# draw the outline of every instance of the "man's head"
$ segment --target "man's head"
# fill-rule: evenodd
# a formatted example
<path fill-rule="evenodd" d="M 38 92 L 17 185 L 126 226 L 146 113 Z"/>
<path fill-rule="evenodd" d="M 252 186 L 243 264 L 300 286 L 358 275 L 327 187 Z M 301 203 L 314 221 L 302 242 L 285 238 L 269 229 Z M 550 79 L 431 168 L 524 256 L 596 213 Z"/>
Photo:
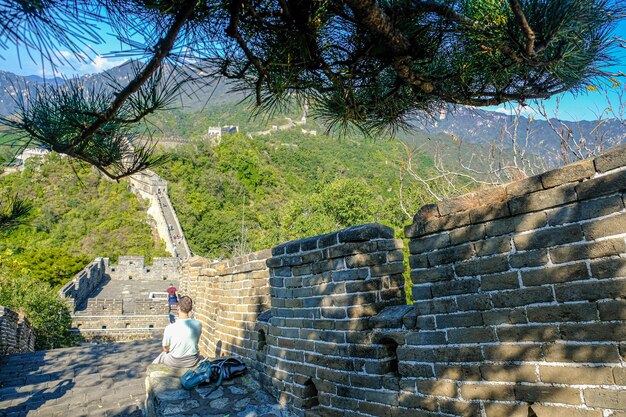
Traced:
<path fill-rule="evenodd" d="M 188 296 L 184 296 L 179 299 L 178 304 L 179 311 L 183 312 L 184 313 L 189 313 L 192 309 L 193 304 L 192 299 Z"/>
<path fill-rule="evenodd" d="M 169 287 L 173 287 L 173 283 L 171 283 L 170 282 Z"/>

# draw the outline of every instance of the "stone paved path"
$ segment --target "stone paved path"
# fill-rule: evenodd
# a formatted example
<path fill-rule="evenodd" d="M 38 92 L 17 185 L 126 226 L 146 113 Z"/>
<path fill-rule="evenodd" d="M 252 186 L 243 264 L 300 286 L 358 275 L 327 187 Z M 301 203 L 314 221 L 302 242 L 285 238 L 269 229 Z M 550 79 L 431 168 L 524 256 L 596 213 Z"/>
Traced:
<path fill-rule="evenodd" d="M 98 417 L 141 417 L 145 398 L 144 378 L 147 366 L 160 350 L 159 340 L 152 339 L 137 342 L 96 345 L 19 354 L 0 357 L 0 417 L 44 416 L 55 417 L 77 417 L 81 416 Z"/>
<path fill-rule="evenodd" d="M 281 407 L 249 374 L 226 382 L 219 389 L 205 384 L 191 391 L 182 390 L 178 377 L 171 373 L 163 372 L 163 367 L 152 365 L 147 373 L 148 366 L 160 351 L 160 339 L 150 339 L 137 342 L 104 344 L 19 354 L 0 357 L 0 417 L 143 417 L 146 396 L 145 380 L 151 381 L 150 386 L 157 415 L 169 417 L 294 417 Z"/>

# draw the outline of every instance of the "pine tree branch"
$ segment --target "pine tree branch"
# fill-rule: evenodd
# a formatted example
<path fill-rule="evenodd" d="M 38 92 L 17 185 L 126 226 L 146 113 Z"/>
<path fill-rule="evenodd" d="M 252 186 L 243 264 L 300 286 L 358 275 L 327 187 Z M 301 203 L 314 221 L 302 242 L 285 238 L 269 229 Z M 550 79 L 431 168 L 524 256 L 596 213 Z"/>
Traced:
<path fill-rule="evenodd" d="M 117 93 L 115 99 L 106 110 L 100 113 L 94 122 L 89 126 L 74 140 L 67 145 L 65 151 L 71 154 L 73 147 L 88 140 L 104 125 L 113 119 L 118 111 L 133 93 L 137 92 L 141 87 L 159 68 L 164 59 L 169 55 L 174 46 L 179 34 L 186 23 L 193 13 L 197 2 L 194 0 L 187 0 L 174 19 L 167 33 L 156 45 L 154 54 L 150 60 L 141 71 L 127 86 Z"/>
<path fill-rule="evenodd" d="M 346 0 L 346 3 L 354 13 L 356 18 L 372 33 L 383 38 L 391 51 L 392 57 L 392 66 L 400 78 L 406 82 L 418 87 L 425 93 L 429 94 L 433 92 L 433 85 L 422 77 L 414 72 L 411 66 L 412 57 L 411 52 L 411 46 L 404 36 L 399 31 L 394 28 L 389 17 L 376 3 L 374 0 Z"/>
<path fill-rule="evenodd" d="M 525 52 L 528 57 L 533 58 L 537 56 L 537 54 L 535 51 L 535 40 L 536 36 L 529 24 L 521 6 L 518 0 L 509 0 L 509 3 L 517 21 L 525 36 L 526 40 L 526 50 Z"/>

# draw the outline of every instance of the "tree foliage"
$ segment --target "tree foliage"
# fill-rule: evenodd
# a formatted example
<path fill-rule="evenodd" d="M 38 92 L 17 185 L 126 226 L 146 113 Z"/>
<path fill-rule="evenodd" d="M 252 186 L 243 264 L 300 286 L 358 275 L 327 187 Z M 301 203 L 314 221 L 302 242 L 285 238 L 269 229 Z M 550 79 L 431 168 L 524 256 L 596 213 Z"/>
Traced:
<path fill-rule="evenodd" d="M 91 163 L 113 178 L 120 178 L 160 161 L 153 156 L 151 143 L 129 152 L 133 134 L 130 125 L 171 104 L 171 98 L 184 82 L 213 80 L 213 74 L 231 79 L 236 87 L 253 97 L 259 109 L 272 111 L 288 104 L 294 96 L 301 103 L 308 102 L 312 112 L 332 126 L 355 126 L 368 133 L 402 126 L 407 116 L 419 111 L 432 112 L 446 103 L 480 105 L 547 97 L 562 91 L 579 90 L 600 74 L 609 60 L 610 31 L 622 10 L 615 0 L 377 0 L 234 0 L 229 2 L 188 0 L 150 1 L 126 0 L 69 2 L 8 0 L 0 9 L 1 47 L 20 43 L 59 62 L 54 46 L 61 44 L 83 60 L 89 44 L 100 41 L 92 25 L 110 24 L 130 54 L 139 58 L 133 78 L 125 85 L 113 85 L 111 91 L 81 94 L 80 86 L 70 82 L 52 91 L 41 91 L 32 101 L 23 105 L 17 118 L 5 118 L 2 123 L 26 135 L 26 139 Z M 198 70 L 184 72 L 185 77 L 167 76 L 166 65 L 194 65 Z"/>
<path fill-rule="evenodd" d="M 145 206 L 127 188 L 126 183 L 115 183 L 105 178 L 88 165 L 70 165 L 68 159 L 51 154 L 44 162 L 37 163 L 31 158 L 26 171 L 0 176 L 0 201 L 4 201 L 6 196 L 27 195 L 32 207 L 24 222 L 9 229 L 0 230 L 0 251 L 11 250 L 10 258 L 26 266 L 32 279 L 57 287 L 65 283 L 95 257 L 110 257 L 114 262 L 119 255 L 142 255 L 148 258 L 166 255 L 162 241 L 156 242 L 149 224 Z"/>
<path fill-rule="evenodd" d="M 45 281 L 41 281 L 31 276 L 30 271 L 23 263 L 14 259 L 9 251 L 0 254 L 0 304 L 19 312 L 25 315 L 35 330 L 35 349 L 48 349 L 69 346 L 72 342 L 69 331 L 71 320 L 67 307 L 57 295 L 55 290 L 48 285 Z"/>
<path fill-rule="evenodd" d="M 351 138 L 336 140 L 323 136 L 313 136 L 293 131 L 283 131 L 267 137 L 250 138 L 242 134 L 225 136 L 216 148 L 203 141 L 171 150 L 170 160 L 157 169 L 158 173 L 167 180 L 170 196 L 188 241 L 194 254 L 215 258 L 234 256 L 242 245 L 251 250 L 261 250 L 288 240 L 323 234 L 356 224 L 379 222 L 395 227 L 400 237 L 402 228 L 408 220 L 398 206 L 399 197 L 400 169 L 397 163 L 403 149 L 397 141 L 362 141 Z M 418 190 L 408 199 L 424 198 Z"/>

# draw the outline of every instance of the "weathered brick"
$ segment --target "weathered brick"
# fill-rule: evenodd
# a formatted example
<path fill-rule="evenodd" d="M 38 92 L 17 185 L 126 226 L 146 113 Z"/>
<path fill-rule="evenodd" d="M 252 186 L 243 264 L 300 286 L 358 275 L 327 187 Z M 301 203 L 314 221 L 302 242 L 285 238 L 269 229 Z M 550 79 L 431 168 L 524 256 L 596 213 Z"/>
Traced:
<path fill-rule="evenodd" d="M 511 401 L 515 400 L 514 385 L 503 385 L 501 384 L 496 386 L 492 384 L 486 384 L 482 383 L 480 384 L 462 384 L 460 389 L 462 397 L 467 400 L 476 400 L 480 399 L 485 400 L 490 400 Z"/>
<path fill-rule="evenodd" d="M 507 255 L 497 255 L 495 256 L 468 260 L 455 265 L 455 270 L 458 276 L 473 276 L 503 272 L 509 269 Z"/>
<path fill-rule="evenodd" d="M 535 366 L 529 365 L 481 365 L 480 368 L 481 374 L 484 379 L 488 381 L 513 382 L 538 382 Z"/>
<path fill-rule="evenodd" d="M 426 269 L 422 269 L 412 270 L 410 275 L 413 283 L 417 284 L 421 283 L 443 281 L 451 280 L 454 279 L 454 271 L 452 266 L 448 265 L 447 266 L 430 268 Z"/>
<path fill-rule="evenodd" d="M 583 231 L 587 240 L 593 240 L 604 237 L 621 234 L 626 232 L 626 213 L 621 213 L 619 214 L 590 222 L 583 225 Z"/>
<path fill-rule="evenodd" d="M 625 386 L 626 386 L 626 368 L 622 367 L 613 367 L 612 370 L 613 376 L 613 380 L 616 385 Z"/>
<path fill-rule="evenodd" d="M 475 242 L 474 245 L 476 252 L 476 256 L 486 256 L 495 254 L 506 253 L 510 252 L 511 246 L 510 237 L 506 236 L 502 236 L 500 237 L 492 238 Z"/>
<path fill-rule="evenodd" d="M 550 257 L 554 263 L 560 263 L 586 259 L 591 259 L 616 255 L 626 253 L 626 244 L 623 238 L 619 238 L 588 243 L 578 244 L 556 248 L 550 250 Z"/>
<path fill-rule="evenodd" d="M 470 209 L 469 214 L 472 225 L 473 224 L 484 222 L 510 216 L 510 211 L 507 202 L 501 202 L 499 203 L 495 203 L 490 205 L 486 205 Z"/>
<path fill-rule="evenodd" d="M 551 210 L 547 214 L 548 224 L 553 225 L 560 225 L 566 223 L 571 223 L 607 215 L 621 211 L 624 206 L 622 199 L 618 196 L 610 196 L 602 198 L 584 201 L 581 201 Z M 593 180 L 582 184 L 587 184 L 597 180 Z"/>
<path fill-rule="evenodd" d="M 547 209 L 553 207 L 562 205 L 576 200 L 577 196 L 575 191 L 575 187 L 573 184 L 569 184 L 545 190 L 539 191 L 514 198 L 509 201 L 509 208 L 512 215 L 514 215 Z"/>
<path fill-rule="evenodd" d="M 483 239 L 485 235 L 485 228 L 483 224 L 479 224 L 475 225 L 472 225 L 453 230 L 449 232 L 450 241 L 452 245 L 456 245 L 479 240 Z"/>
<path fill-rule="evenodd" d="M 436 410 L 438 406 L 437 399 L 431 396 L 418 395 L 403 391 L 401 391 L 398 396 L 399 404 L 400 406 L 410 408 L 418 408 L 428 410 Z M 378 415 L 385 416 L 385 414 L 373 414 Z"/>
<path fill-rule="evenodd" d="M 525 385 L 518 385 L 515 389 L 516 399 L 520 401 L 533 402 L 540 402 L 557 403 L 577 405 L 581 404 L 580 391 L 579 389 L 564 387 L 543 386 Z"/>
<path fill-rule="evenodd" d="M 602 417 L 603 415 L 602 410 L 581 409 L 577 408 L 567 407 L 550 406 L 539 404 L 534 404 L 530 407 L 537 417 Z M 619 417 L 614 415 L 611 417 Z"/>
<path fill-rule="evenodd" d="M 527 323 L 527 319 L 523 308 L 519 308 L 515 309 L 508 308 L 506 309 L 496 309 L 488 311 L 483 312 L 483 319 L 486 325 L 514 324 L 520 324 Z"/>
<path fill-rule="evenodd" d="M 412 269 L 423 268 L 427 268 L 431 266 L 428 261 L 428 259 L 427 255 L 419 254 L 421 255 L 410 255 L 409 258 L 409 266 L 412 271 Z"/>
<path fill-rule="evenodd" d="M 517 326 L 508 326 L 495 328 L 499 339 L 502 342 L 514 342 L 518 341 L 541 342 L 551 342 L 559 339 L 558 326 L 541 326 L 531 325 L 521 326 Z"/>
<path fill-rule="evenodd" d="M 544 248 L 576 242 L 583 240 L 583 233 L 580 225 L 576 224 L 571 225 L 540 230 L 520 235 L 514 236 L 514 243 L 517 250 L 527 250 Z"/>
<path fill-rule="evenodd" d="M 593 160 L 588 159 L 552 170 L 545 173 L 541 174 L 541 181 L 544 188 L 549 188 L 572 182 L 577 182 L 584 179 L 589 178 L 595 174 L 595 170 Z"/>
<path fill-rule="evenodd" d="M 592 277 L 601 279 L 602 278 L 626 277 L 626 258 L 609 258 L 605 259 L 590 262 Z"/>
<path fill-rule="evenodd" d="M 543 359 L 543 354 L 540 345 L 532 344 L 518 344 L 500 343 L 493 346 L 484 346 L 483 349 L 485 359 L 489 361 L 514 361 L 518 362 L 523 361 L 539 361 Z"/>
<path fill-rule="evenodd" d="M 431 265 L 440 265 L 452 263 L 462 261 L 471 258 L 474 254 L 474 247 L 470 244 L 464 244 L 466 245 L 457 246 L 449 248 L 428 253 L 428 260 Z"/>
<path fill-rule="evenodd" d="M 507 272 L 505 273 L 496 274 L 490 275 L 483 275 L 481 278 L 481 288 L 483 291 L 487 291 L 511 289 L 519 288 L 518 272 Z"/>
<path fill-rule="evenodd" d="M 586 263 L 577 263 L 575 264 L 569 264 L 560 266 L 548 267 L 521 272 L 522 280 L 525 286 L 538 286 L 548 284 L 561 283 L 573 281 L 584 280 L 590 278 Z"/>
<path fill-rule="evenodd" d="M 455 312 L 459 310 L 455 299 L 450 298 L 448 299 L 439 299 L 423 301 L 417 301 L 413 304 L 415 307 L 418 314 L 422 315 L 435 314 Z"/>
<path fill-rule="evenodd" d="M 366 241 L 374 239 L 393 239 L 394 235 L 394 230 L 390 227 L 375 223 L 349 227 L 337 233 L 338 235 L 339 242 L 353 242 Z"/>
<path fill-rule="evenodd" d="M 405 348 L 398 348 L 398 354 L 400 360 L 412 360 L 418 362 L 477 362 L 482 360 L 482 352 L 474 347 L 463 347 L 449 346 L 441 347 L 437 346 L 423 347 L 412 346 Z M 400 359 L 400 353 L 402 351 L 403 355 L 402 359 Z"/>
<path fill-rule="evenodd" d="M 349 268 L 358 268 L 366 266 L 377 265 L 386 263 L 386 252 L 378 252 L 376 253 L 362 254 L 358 254 L 351 256 L 345 257 L 346 266 Z"/>
<path fill-rule="evenodd" d="M 419 331 L 415 332 L 408 332 L 405 337 L 406 343 L 409 346 L 436 345 L 445 344 L 446 340 L 446 335 L 444 331 Z"/>
<path fill-rule="evenodd" d="M 429 395 L 449 397 L 455 397 L 457 394 L 457 388 L 455 382 L 436 380 L 417 380 L 417 389 L 420 394 Z"/>
<path fill-rule="evenodd" d="M 483 325 L 481 313 L 477 312 L 471 312 L 469 313 L 465 313 L 449 314 L 436 316 L 436 324 L 439 329 L 445 328 L 460 327 L 468 327 L 479 326 Z"/>
<path fill-rule="evenodd" d="M 434 376 L 434 373 L 431 365 L 411 363 L 402 361 L 398 366 L 398 371 L 400 375 L 404 378 L 410 377 L 425 378 L 430 378 Z"/>
<path fill-rule="evenodd" d="M 350 255 L 361 254 L 373 253 L 378 251 L 378 246 L 376 241 L 366 241 L 364 242 L 352 242 L 342 243 L 341 245 L 335 246 L 328 248 L 327 252 L 329 258 L 345 257 Z"/>
<path fill-rule="evenodd" d="M 409 243 L 409 252 L 412 254 L 418 254 L 448 247 L 451 243 L 450 237 L 448 232 L 442 233 L 426 237 L 418 238 L 411 239 Z"/>
<path fill-rule="evenodd" d="M 543 350 L 546 362 L 566 362 L 589 363 L 620 363 L 620 357 L 618 349 L 615 345 L 605 344 L 578 344 L 556 343 L 551 343 L 543 346 Z"/>
<path fill-rule="evenodd" d="M 484 406 L 486 415 L 486 417 L 528 417 L 529 405 L 523 405 L 507 403 L 488 403 L 486 402 Z"/>
<path fill-rule="evenodd" d="M 553 301 L 553 297 L 552 290 L 548 287 L 532 287 L 530 288 L 522 288 L 513 290 L 498 292 L 492 294 L 492 302 L 495 308 L 524 306 L 533 304 Z"/>
<path fill-rule="evenodd" d="M 455 416 L 466 417 L 474 417 L 480 415 L 481 411 L 480 408 L 480 404 L 477 402 L 471 402 L 459 401 L 443 399 L 438 400 L 441 411 Z"/>
<path fill-rule="evenodd" d="M 594 160 L 595 167 L 598 173 L 603 173 L 609 171 L 613 169 L 621 167 L 626 165 L 626 144 L 620 144 L 609 149 L 598 156 Z"/>
<path fill-rule="evenodd" d="M 611 390 L 600 388 L 595 389 L 585 389 L 583 393 L 586 405 L 590 407 L 596 407 L 608 409 L 613 409 L 626 410 L 626 391 L 622 390 Z"/>
<path fill-rule="evenodd" d="M 363 280 L 369 277 L 369 268 L 360 268 L 356 269 L 353 269 L 336 271 L 332 271 L 330 275 L 331 279 L 336 282 L 343 281 L 348 281 Z"/>
<path fill-rule="evenodd" d="M 390 263 L 383 265 L 374 265 L 370 267 L 370 276 L 375 277 L 385 276 L 404 273 L 404 265 L 401 261 L 397 263 Z"/>
<path fill-rule="evenodd" d="M 621 341 L 626 340 L 626 324 L 622 322 L 612 323 L 599 322 L 601 323 L 571 324 L 563 324 L 560 326 L 562 338 L 565 340 L 580 341 Z"/>
<path fill-rule="evenodd" d="M 455 280 L 451 281 L 439 282 L 433 283 L 431 289 L 432 295 L 435 297 L 474 293 L 478 292 L 480 285 L 480 280 L 473 278 L 471 279 Z"/>
<path fill-rule="evenodd" d="M 505 235 L 514 232 L 522 232 L 543 227 L 547 224 L 547 218 L 545 212 L 537 212 L 539 213 L 534 213 L 516 216 L 492 221 L 485 224 L 486 230 L 486 236 L 491 237 Z"/>
<path fill-rule="evenodd" d="M 477 328 L 450 329 L 447 331 L 448 335 L 448 342 L 456 344 L 469 344 L 493 342 L 497 341 L 494 329 L 490 327 L 484 328 Z"/>
<path fill-rule="evenodd" d="M 626 294 L 626 279 L 617 279 L 613 280 L 605 280 L 601 281 L 593 280 L 555 285 L 555 290 L 557 301 L 561 302 L 586 300 L 593 301 L 604 299 L 623 298 Z"/>
<path fill-rule="evenodd" d="M 552 305 L 537 307 L 527 307 L 527 317 L 529 322 L 541 322 L 545 323 L 554 322 L 568 322 L 587 321 L 598 320 L 598 313 L 595 305 L 584 303 L 585 304 L 577 303 L 576 304 Z"/>
<path fill-rule="evenodd" d="M 548 251 L 545 249 L 540 249 L 538 250 L 534 250 L 518 252 L 510 255 L 509 259 L 509 263 L 512 268 L 523 268 L 539 266 L 544 265 L 548 263 Z"/>
<path fill-rule="evenodd" d="M 506 185 L 506 192 L 509 197 L 514 197 L 526 195 L 533 192 L 544 189 L 541 181 L 541 177 L 537 175 L 512 182 Z"/>
<path fill-rule="evenodd" d="M 477 310 L 487 310 L 492 308 L 491 299 L 489 294 L 472 294 L 468 295 L 461 295 L 457 297 L 457 306 L 460 311 Z"/>
<path fill-rule="evenodd" d="M 613 373 L 613 369 L 609 367 L 583 367 L 561 366 L 557 367 L 553 366 L 539 366 L 540 377 L 542 382 L 569 385 L 573 384 L 580 385 L 612 385 L 614 382 Z"/>
<path fill-rule="evenodd" d="M 466 365 L 437 364 L 436 364 L 435 365 L 435 374 L 437 378 L 442 379 L 448 379 L 462 381 L 477 381 L 481 380 L 481 376 L 480 371 L 478 366 Z"/>
<path fill-rule="evenodd" d="M 617 320 L 626 320 L 626 300 L 610 300 L 605 302 L 598 302 L 597 307 L 599 312 L 600 320 L 608 321 Z"/>
<path fill-rule="evenodd" d="M 418 302 L 420 300 L 428 300 L 432 299 L 432 285 L 428 284 L 423 285 L 414 285 L 411 292 L 414 302 Z"/>
<path fill-rule="evenodd" d="M 436 217 L 427 221 L 417 221 L 410 225 L 405 227 L 405 237 L 412 238 L 454 229 L 463 226 L 470 224 L 469 212 L 463 212 L 441 217 Z"/>
<path fill-rule="evenodd" d="M 413 217 L 414 222 L 421 221 L 427 221 L 437 217 L 440 217 L 441 215 L 438 210 L 438 204 L 427 204 L 423 205 Z"/>

